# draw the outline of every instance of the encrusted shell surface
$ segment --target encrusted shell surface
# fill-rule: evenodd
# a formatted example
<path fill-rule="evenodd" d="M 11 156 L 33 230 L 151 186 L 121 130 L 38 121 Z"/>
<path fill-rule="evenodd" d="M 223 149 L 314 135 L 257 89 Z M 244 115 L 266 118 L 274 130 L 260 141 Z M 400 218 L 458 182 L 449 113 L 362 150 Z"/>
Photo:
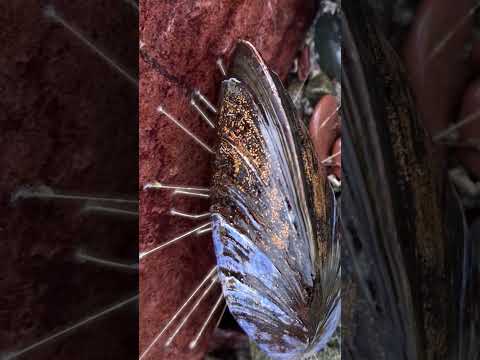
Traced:
<path fill-rule="evenodd" d="M 323 172 L 319 169 L 313 148 L 304 124 L 298 120 L 289 97 L 275 74 L 270 72 L 253 46 L 247 42 L 240 42 L 235 52 L 229 74 L 222 87 L 221 106 L 217 125 L 219 142 L 216 154 L 212 194 L 213 235 L 219 275 L 229 310 L 250 338 L 272 359 L 296 359 L 315 352 L 324 346 L 337 326 L 340 316 L 340 250 L 336 228 L 337 218 L 335 198 Z"/>

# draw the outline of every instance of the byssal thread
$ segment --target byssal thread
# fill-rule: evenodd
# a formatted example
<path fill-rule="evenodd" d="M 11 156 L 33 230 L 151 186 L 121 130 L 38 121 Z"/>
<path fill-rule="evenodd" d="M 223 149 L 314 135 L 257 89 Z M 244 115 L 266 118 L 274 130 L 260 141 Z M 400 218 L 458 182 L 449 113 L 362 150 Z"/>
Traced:
<path fill-rule="evenodd" d="M 164 344 L 165 347 L 169 347 L 175 338 L 200 305 L 213 288 L 214 285 L 218 284 L 217 280 L 218 280 L 217 276 L 216 276 L 214 277 L 213 277 L 210 284 L 209 285 L 200 296 L 190 310 L 177 327 L 173 333 Z"/>
<path fill-rule="evenodd" d="M 171 245 L 178 241 L 198 232 L 200 230 L 212 224 L 209 222 L 201 225 L 178 236 L 173 239 L 166 242 L 152 249 L 145 252 L 140 253 L 139 258 L 140 259 L 142 259 L 148 255 L 163 249 L 166 247 Z"/>
<path fill-rule="evenodd" d="M 55 9 L 52 5 L 48 5 L 50 6 L 45 7 L 44 14 L 52 19 L 61 25 L 70 32 L 95 53 L 99 56 L 118 72 L 132 84 L 136 87 L 138 87 L 138 80 L 131 75 L 119 65 L 109 56 L 105 52 L 101 50 L 79 30 L 74 26 L 67 22 Z"/>
<path fill-rule="evenodd" d="M 457 123 L 454 124 L 450 126 L 446 129 L 439 132 L 433 137 L 433 142 L 438 142 L 446 138 L 455 131 L 464 126 L 472 122 L 480 119 L 480 111 L 477 111 L 467 116 L 463 119 Z"/>
<path fill-rule="evenodd" d="M 224 66 L 223 61 L 220 57 L 218 60 L 217 58 L 216 64 L 220 71 L 222 75 L 222 76 L 226 76 L 226 71 Z"/>
<path fill-rule="evenodd" d="M 60 192 L 55 191 L 51 188 L 46 186 L 33 187 L 27 186 L 23 186 L 12 195 L 12 203 L 20 199 L 29 199 L 31 198 L 53 200 L 65 200 L 80 201 L 82 202 L 87 201 L 99 203 L 108 203 L 131 204 L 138 204 L 138 200 L 134 199 L 110 197 L 106 197 L 87 194 L 83 195 Z"/>
<path fill-rule="evenodd" d="M 205 198 L 209 198 L 210 196 L 209 194 L 199 193 L 190 191 L 176 190 L 173 193 L 173 195 L 185 195 L 195 197 Z"/>
<path fill-rule="evenodd" d="M 196 234 L 197 235 L 201 235 L 205 233 L 212 232 L 213 228 L 214 227 L 207 227 L 209 228 L 202 229 L 197 231 Z"/>
<path fill-rule="evenodd" d="M 101 258 L 90 255 L 80 251 L 78 252 L 77 252 L 76 256 L 79 260 L 86 261 L 94 263 L 98 265 L 114 268 L 128 270 L 133 270 L 137 271 L 138 269 L 138 264 L 126 264 L 114 261 Z"/>
<path fill-rule="evenodd" d="M 194 219 L 194 220 L 207 218 L 212 214 L 209 212 L 198 214 L 190 214 L 183 212 L 178 211 L 175 209 L 171 209 L 170 211 L 170 215 L 175 216 L 177 216 L 189 219 Z"/>
<path fill-rule="evenodd" d="M 114 305 L 109 307 L 102 311 L 93 315 L 89 316 L 75 324 L 71 326 L 53 334 L 26 347 L 18 351 L 8 354 L 4 360 L 11 360 L 19 357 L 47 343 L 52 341 L 77 329 L 91 322 L 111 313 L 112 312 L 138 300 L 138 294 L 132 297 L 125 300 Z"/>
<path fill-rule="evenodd" d="M 121 215 L 134 217 L 138 217 L 138 211 L 134 211 L 116 208 L 110 207 L 91 205 L 87 205 L 89 206 L 85 206 L 82 210 L 83 213 L 88 213 L 97 212 L 106 214 L 111 215 Z"/>
<path fill-rule="evenodd" d="M 337 114 L 341 107 L 342 106 L 337 106 L 335 110 L 324 120 L 320 126 L 320 128 L 322 128 Z"/>
<path fill-rule="evenodd" d="M 213 113 L 217 114 L 217 110 L 213 104 L 198 90 L 195 90 L 194 95 L 195 95 L 210 109 Z"/>
<path fill-rule="evenodd" d="M 333 159 L 341 154 L 341 151 L 338 151 L 338 152 L 328 157 L 323 160 L 322 159 L 322 164 L 326 164 L 330 163 Z"/>
<path fill-rule="evenodd" d="M 202 326 L 194 338 L 194 340 L 189 343 L 189 348 L 191 349 L 195 348 L 199 340 L 205 331 L 208 325 L 212 319 L 215 313 L 221 304 L 224 299 L 223 294 L 222 292 L 217 299 L 216 303 L 215 303 L 204 322 Z"/>
<path fill-rule="evenodd" d="M 193 107 L 200 115 L 211 128 L 215 128 L 215 126 L 211 119 L 208 116 L 199 106 L 195 101 L 192 97 L 190 103 Z"/>
<path fill-rule="evenodd" d="M 149 352 L 158 341 L 165 333 L 183 311 L 190 303 L 194 299 L 197 294 L 209 280 L 215 275 L 217 269 L 216 266 L 210 270 L 200 283 L 192 292 L 188 297 L 172 316 L 168 322 L 160 331 L 155 337 L 153 341 L 149 344 L 145 350 L 138 359 L 142 360 Z"/>
<path fill-rule="evenodd" d="M 163 184 L 159 182 L 155 181 L 156 182 L 149 183 L 144 186 L 144 189 L 158 189 L 179 190 L 190 191 L 201 192 L 210 192 L 210 189 L 205 187 L 190 186 L 178 185 L 173 185 Z"/>
<path fill-rule="evenodd" d="M 158 106 L 156 111 L 164 115 L 178 127 L 182 130 L 197 143 L 203 148 L 209 152 L 209 153 L 214 154 L 214 153 L 213 149 L 200 139 L 181 123 L 176 119 L 161 106 Z"/>

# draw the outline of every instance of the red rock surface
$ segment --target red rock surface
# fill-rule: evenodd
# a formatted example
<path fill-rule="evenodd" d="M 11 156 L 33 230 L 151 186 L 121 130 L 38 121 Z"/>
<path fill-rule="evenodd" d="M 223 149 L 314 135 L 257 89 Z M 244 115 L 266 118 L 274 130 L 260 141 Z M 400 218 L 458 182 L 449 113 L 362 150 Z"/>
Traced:
<path fill-rule="evenodd" d="M 310 48 L 306 45 L 301 52 L 301 53 L 298 59 L 298 78 L 301 82 L 306 81 L 310 73 L 311 69 L 310 56 L 311 58 L 310 52 Z"/>
<path fill-rule="evenodd" d="M 197 135 L 210 144 L 215 142 L 214 132 L 189 107 L 190 94 L 197 88 L 213 101 L 217 98 L 221 76 L 215 64 L 217 58 L 223 58 L 226 64 L 237 39 L 251 40 L 270 66 L 284 78 L 314 14 L 313 1 L 295 0 L 264 1 L 260 0 L 180 1 L 145 1 L 140 2 L 140 39 L 143 44 L 140 60 L 140 186 L 154 180 L 174 184 L 209 186 L 211 156 L 155 110 L 160 104 Z M 211 237 L 205 236 L 185 239 L 159 253 L 147 257 L 141 262 L 140 283 L 141 294 L 140 307 L 140 351 L 144 350 L 167 321 L 214 264 Z M 140 250 L 144 251 L 168 240 L 199 223 L 192 221 L 181 221 L 167 214 L 172 207 L 191 212 L 202 212 L 208 209 L 208 201 L 171 196 L 170 192 L 158 191 L 154 192 L 141 192 L 140 217 Z M 200 359 L 206 347 L 207 335 L 194 352 L 188 350 L 188 343 L 199 327 L 219 290 L 204 303 L 168 350 L 161 345 L 155 347 L 146 359 Z"/>
<path fill-rule="evenodd" d="M 0 358 L 7 351 L 17 351 L 129 296 L 136 291 L 136 275 L 111 270 L 76 261 L 74 254 L 79 249 L 105 257 L 134 261 L 137 232 L 135 222 L 105 217 L 79 216 L 79 204 L 30 200 L 11 203 L 11 196 L 20 186 L 45 184 L 57 190 L 80 193 L 135 195 L 137 187 L 136 89 L 64 28 L 43 16 L 43 1 L 19 0 L 0 3 L 0 17 L 2 53 L 0 60 L 0 296 Z M 88 359 L 92 360 L 134 358 L 137 352 L 136 335 L 136 312 L 134 304 L 52 342 L 46 343 L 20 358 L 25 359 Z M 64 18 L 100 45 L 129 71 L 134 72 L 137 66 L 136 32 L 136 13 L 129 5 L 115 0 L 100 0 L 92 2 L 49 1 Z"/>
<path fill-rule="evenodd" d="M 324 160 L 338 152 L 340 148 L 341 125 L 337 102 L 336 98 L 331 95 L 325 95 L 317 104 L 309 124 L 309 133 L 312 138 L 318 159 L 320 161 Z M 335 174 L 339 179 L 341 172 L 341 156 L 337 156 L 327 165 L 327 174 Z"/>

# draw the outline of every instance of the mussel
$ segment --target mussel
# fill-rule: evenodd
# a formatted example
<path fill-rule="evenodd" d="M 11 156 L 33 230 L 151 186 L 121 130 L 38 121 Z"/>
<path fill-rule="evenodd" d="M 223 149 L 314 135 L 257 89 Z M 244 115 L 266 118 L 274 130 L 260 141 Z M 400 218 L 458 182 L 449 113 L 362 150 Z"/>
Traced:
<path fill-rule="evenodd" d="M 342 325 L 346 330 L 343 339 L 343 355 L 347 359 L 473 359 L 471 348 L 475 347 L 471 321 L 468 315 L 472 303 L 469 297 L 471 284 L 471 241 L 468 240 L 463 212 L 445 169 L 435 162 L 430 137 L 426 134 L 412 98 L 400 60 L 377 26 L 366 1 L 344 0 L 342 4 L 342 113 L 343 177 L 342 202 L 344 290 L 343 297 Z"/>
<path fill-rule="evenodd" d="M 224 294 L 230 312 L 253 342 L 271 359 L 300 359 L 316 353 L 324 346 L 336 328 L 340 318 L 340 255 L 337 202 L 323 170 L 319 168 L 306 127 L 297 117 L 292 102 L 277 76 L 268 69 L 260 55 L 250 43 L 242 41 L 237 46 L 227 78 L 223 81 L 217 127 L 218 135 L 212 190 L 213 237 L 218 271 Z"/>

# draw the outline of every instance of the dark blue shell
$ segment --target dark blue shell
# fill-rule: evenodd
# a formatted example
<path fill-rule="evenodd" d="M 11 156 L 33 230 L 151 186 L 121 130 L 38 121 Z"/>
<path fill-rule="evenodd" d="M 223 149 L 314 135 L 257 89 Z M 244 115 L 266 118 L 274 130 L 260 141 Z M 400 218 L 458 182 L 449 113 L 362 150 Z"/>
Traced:
<path fill-rule="evenodd" d="M 337 219 L 335 199 L 324 174 L 319 170 L 311 142 L 303 123 L 297 118 L 291 101 L 276 75 L 270 72 L 253 46 L 246 42 L 240 42 L 236 49 L 228 78 L 222 83 L 221 108 L 217 124 L 219 142 L 216 155 L 212 195 L 213 235 L 219 275 L 229 310 L 253 342 L 273 359 L 297 359 L 316 353 L 325 345 L 337 326 L 340 316 L 340 248 L 336 228 Z"/>
<path fill-rule="evenodd" d="M 320 6 L 321 8 L 315 22 L 314 29 L 315 27 L 314 39 L 315 49 L 318 56 L 318 61 L 321 69 L 332 79 L 340 80 L 341 76 L 341 54 L 342 48 L 340 24 L 339 11 L 340 13 L 340 6 L 339 1 L 333 1 L 322 1 Z"/>

